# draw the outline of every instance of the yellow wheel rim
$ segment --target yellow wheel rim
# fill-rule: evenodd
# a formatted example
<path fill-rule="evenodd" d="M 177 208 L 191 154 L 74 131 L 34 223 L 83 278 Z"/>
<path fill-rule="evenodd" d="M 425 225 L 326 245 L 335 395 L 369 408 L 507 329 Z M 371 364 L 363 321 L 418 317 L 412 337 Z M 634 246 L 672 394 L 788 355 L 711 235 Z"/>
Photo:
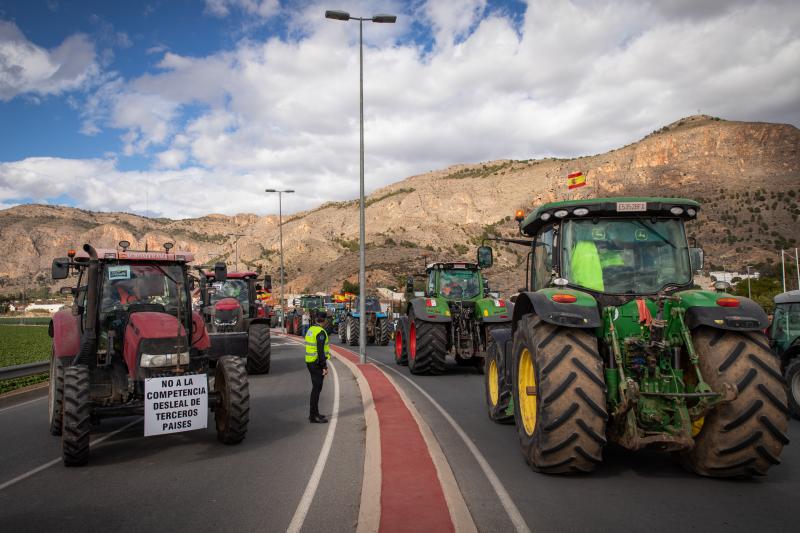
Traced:
<path fill-rule="evenodd" d="M 692 422 L 692 426 L 691 431 L 692 437 L 696 437 L 701 431 L 703 427 L 704 423 L 704 417 L 702 417 Z"/>
<path fill-rule="evenodd" d="M 498 371 L 496 362 L 493 358 L 490 362 L 487 375 L 490 401 L 492 406 L 497 406 L 499 400 Z"/>
<path fill-rule="evenodd" d="M 518 376 L 518 401 L 520 408 L 520 413 L 525 431 L 529 436 L 533 435 L 536 424 L 537 416 L 537 395 L 535 371 L 533 359 L 529 350 L 526 347 L 522 352 L 519 359 Z"/>

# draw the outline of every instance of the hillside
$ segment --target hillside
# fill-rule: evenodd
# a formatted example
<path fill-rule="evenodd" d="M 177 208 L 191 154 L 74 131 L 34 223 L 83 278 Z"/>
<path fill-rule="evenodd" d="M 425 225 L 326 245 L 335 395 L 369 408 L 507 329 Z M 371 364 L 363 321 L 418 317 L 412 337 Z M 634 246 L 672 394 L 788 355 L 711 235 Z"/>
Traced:
<path fill-rule="evenodd" d="M 366 211 L 369 285 L 396 285 L 408 271 L 419 270 L 426 254 L 429 259 L 472 258 L 482 236 L 497 233 L 513 235 L 517 228 L 511 217 L 516 208 L 530 209 L 543 202 L 567 197 L 566 174 L 579 170 L 587 175 L 588 186 L 573 192 L 573 197 L 629 195 L 664 195 L 694 198 L 704 203 L 699 221 L 688 229 L 705 249 L 708 263 L 733 268 L 769 260 L 779 261 L 778 249 L 797 246 L 800 211 L 800 130 L 791 125 L 726 121 L 706 116 L 692 116 L 663 127 L 639 141 L 608 153 L 571 159 L 504 160 L 454 166 L 411 177 L 374 192 L 368 197 Z M 176 242 L 176 248 L 196 251 L 199 262 L 227 261 L 232 268 L 235 260 L 233 232 L 242 234 L 238 246 L 241 267 L 278 273 L 278 217 L 243 214 L 234 216 L 214 215 L 188 220 L 153 219 L 124 213 L 102 213 L 57 206 L 26 205 L 0 211 L 0 246 L 5 260 L 0 265 L 0 292 L 18 291 L 24 278 L 47 282 L 52 258 L 85 241 L 108 247 L 125 238 L 136 248 L 158 249 L 164 241 Z M 285 217 L 283 230 L 288 292 L 339 288 L 343 279 L 357 279 L 358 203 L 354 201 L 323 204 L 318 209 Z M 495 287 L 505 291 L 514 290 L 523 283 L 525 250 L 519 247 L 498 247 L 497 264 L 489 273 Z"/>

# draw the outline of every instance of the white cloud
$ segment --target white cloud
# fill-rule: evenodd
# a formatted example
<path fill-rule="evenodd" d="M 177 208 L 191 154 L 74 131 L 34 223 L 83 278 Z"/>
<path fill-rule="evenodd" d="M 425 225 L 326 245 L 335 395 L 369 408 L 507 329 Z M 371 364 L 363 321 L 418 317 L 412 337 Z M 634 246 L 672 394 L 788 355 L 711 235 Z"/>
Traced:
<path fill-rule="evenodd" d="M 255 15 L 262 18 L 269 18 L 277 14 L 281 8 L 278 0 L 206 0 L 206 12 L 217 17 L 227 17 L 230 13 L 231 9 L 238 9 L 249 15 Z"/>
<path fill-rule="evenodd" d="M 75 34 L 64 40 L 62 44 L 51 50 L 47 50 L 34 44 L 28 40 L 14 23 L 0 20 L 0 100 L 8 101 L 21 94 L 49 95 L 58 94 L 84 87 L 98 72 L 94 46 L 84 34 Z"/>
<path fill-rule="evenodd" d="M 365 24 L 364 74 L 365 82 L 366 177 L 368 191 L 418 173 L 456 163 L 495 159 L 594 154 L 635 141 L 656 128 L 700 110 L 726 119 L 800 123 L 800 10 L 791 3 L 735 1 L 698 5 L 688 1 L 674 3 L 546 1 L 532 3 L 522 20 L 514 21 L 478 0 L 460 5 L 432 0 L 405 7 L 401 2 L 374 3 L 363 0 L 334 5 L 355 14 L 398 13 L 397 25 Z M 304 192 L 288 199 L 287 212 L 314 207 L 322 201 L 354 198 L 358 191 L 358 30 L 355 24 L 325 20 L 323 3 L 309 2 L 287 15 L 290 39 L 242 40 L 232 49 L 199 58 L 164 51 L 156 69 L 131 81 L 109 73 L 84 107 L 85 133 L 108 127 L 122 131 L 123 153 L 151 156 L 153 171 L 121 173 L 113 160 L 88 161 L 92 196 L 70 189 L 86 208 L 141 210 L 140 202 L 114 182 L 149 187 L 152 210 L 166 216 L 187 216 L 213 212 L 274 211 L 261 192 L 265 187 L 290 186 Z M 24 172 L 48 172 L 61 177 L 60 164 L 79 176 L 75 160 L 26 160 L 0 168 L 0 202 L 22 197 L 47 198 L 55 195 Z M 436 37 L 435 46 L 427 48 L 413 40 L 412 15 Z M 234 9 L 233 2 L 208 2 L 207 9 Z"/>

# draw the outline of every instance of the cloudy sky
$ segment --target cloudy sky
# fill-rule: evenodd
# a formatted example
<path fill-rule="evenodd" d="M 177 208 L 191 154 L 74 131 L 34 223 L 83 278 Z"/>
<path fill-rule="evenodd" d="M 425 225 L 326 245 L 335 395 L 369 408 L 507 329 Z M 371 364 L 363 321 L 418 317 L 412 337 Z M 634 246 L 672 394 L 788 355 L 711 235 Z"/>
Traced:
<path fill-rule="evenodd" d="M 380 13 L 397 14 L 397 24 L 364 23 L 366 178 L 368 192 L 417 173 L 465 162 L 595 154 L 627 144 L 668 123 L 699 112 L 734 120 L 783 122 L 800 126 L 800 1 L 735 0 L 409 0 L 155 0 L 118 2 L 77 0 L 0 0 L 0 209 L 23 203 L 40 202 L 179 218 L 211 213 L 276 213 L 276 200 L 263 193 L 264 188 L 293 187 L 299 194 L 285 196 L 285 212 L 311 208 L 325 201 L 358 197 L 358 23 L 324 19 L 325 9 L 340 9 L 365 17 Z"/>

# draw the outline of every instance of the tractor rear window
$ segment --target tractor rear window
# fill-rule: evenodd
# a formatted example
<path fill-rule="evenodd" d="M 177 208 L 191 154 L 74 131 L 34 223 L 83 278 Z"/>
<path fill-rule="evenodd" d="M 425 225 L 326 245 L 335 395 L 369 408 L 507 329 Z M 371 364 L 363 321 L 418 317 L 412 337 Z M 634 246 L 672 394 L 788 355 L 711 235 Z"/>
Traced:
<path fill-rule="evenodd" d="M 569 280 L 571 284 L 595 291 L 613 294 L 653 294 L 670 285 L 686 285 L 692 281 L 692 276 L 686 239 L 681 221 L 677 219 L 656 220 L 638 219 L 601 219 L 596 223 L 591 220 L 569 220 L 564 223 L 562 255 L 562 276 Z"/>
<path fill-rule="evenodd" d="M 789 304 L 780 304 L 775 307 L 774 315 L 772 324 L 771 337 L 777 340 L 782 340 L 786 338 L 791 341 L 800 335 L 800 303 L 793 303 Z"/>

